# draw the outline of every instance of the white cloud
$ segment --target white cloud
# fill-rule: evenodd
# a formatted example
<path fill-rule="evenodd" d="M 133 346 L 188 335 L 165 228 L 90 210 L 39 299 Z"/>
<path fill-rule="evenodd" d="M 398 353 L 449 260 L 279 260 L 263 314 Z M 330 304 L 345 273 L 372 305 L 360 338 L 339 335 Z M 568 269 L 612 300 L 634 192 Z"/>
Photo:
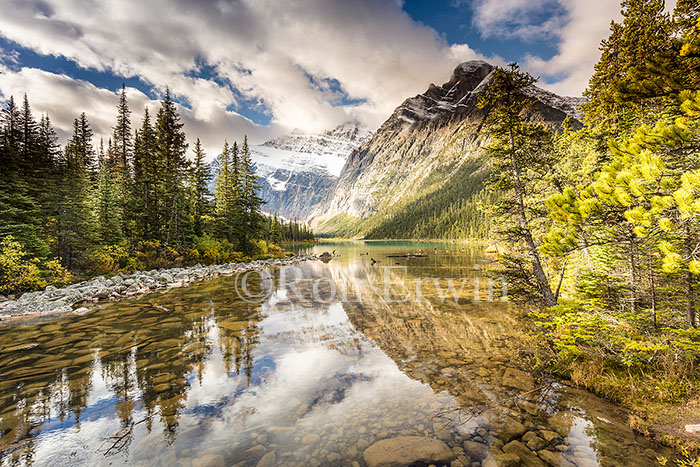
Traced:
<path fill-rule="evenodd" d="M 73 122 L 80 112 L 85 112 L 95 134 L 94 142 L 97 147 L 102 137 L 105 145 L 110 137 L 115 118 L 118 99 L 118 92 L 99 88 L 88 82 L 34 68 L 26 68 L 16 71 L 0 66 L 0 93 L 7 96 L 14 95 L 16 99 L 21 99 L 25 91 L 29 93 L 30 103 L 35 114 L 48 114 L 57 130 L 60 138 L 64 142 L 70 137 Z M 179 106 L 179 110 L 192 145 L 196 137 L 200 137 L 209 157 L 213 157 L 220 151 L 225 137 L 232 140 L 239 135 L 248 134 L 253 140 L 282 133 L 283 129 L 277 126 L 269 127 L 262 127 L 239 115 L 220 108 L 212 108 L 204 119 L 199 117 L 196 111 Z M 127 87 L 126 91 L 132 113 L 132 128 L 140 127 L 144 109 L 147 105 L 153 121 L 160 105 L 158 100 L 153 100 L 137 89 Z"/>
<path fill-rule="evenodd" d="M 557 0 L 474 0 L 472 6 L 474 11 L 473 22 L 483 37 L 517 37 L 530 40 L 545 36 L 550 36 L 560 29 L 563 19 L 561 13 L 557 8 L 558 4 Z M 465 0 L 456 0 L 455 6 L 459 7 L 465 4 Z M 543 16 L 547 18 L 543 23 L 536 21 Z"/>
<path fill-rule="evenodd" d="M 544 77 L 541 85 L 559 94 L 579 96 L 587 85 L 596 63 L 600 57 L 599 47 L 601 40 L 607 37 L 611 20 L 620 20 L 620 1 L 611 0 L 477 0 L 473 3 L 475 24 L 483 35 L 517 36 L 529 39 L 545 36 L 557 41 L 557 54 L 547 59 L 534 55 L 526 56 L 522 67 L 531 73 Z M 549 12 L 549 19 L 541 24 L 534 24 L 530 18 L 536 18 L 543 13 Z"/>
<path fill-rule="evenodd" d="M 111 72 L 124 77 L 139 77 L 161 92 L 168 86 L 174 94 L 190 103 L 191 113 L 183 116 L 192 128 L 221 140 L 242 137 L 241 131 L 248 131 L 252 141 L 264 139 L 282 128 L 323 129 L 357 116 L 371 126 L 378 126 L 404 98 L 423 91 L 430 82 L 444 82 L 458 62 L 481 57 L 466 45 L 451 47 L 432 29 L 414 21 L 401 8 L 402 2 L 389 0 L 312 0 L 280 3 L 273 0 L 236 0 L 212 2 L 123 0 L 119 2 L 78 0 L 5 0 L 0 18 L 0 34 L 41 54 L 62 56 L 75 61 L 82 67 Z M 49 76 L 36 70 L 25 72 L 35 78 L 22 86 L 15 73 L 0 74 L 0 89 L 4 94 L 28 92 L 36 109 L 58 109 L 58 99 L 73 112 L 85 110 L 98 127 L 114 119 L 114 107 L 87 102 L 90 97 L 99 95 L 101 104 L 114 97 L 77 80 L 69 86 L 70 79 L 61 75 Z M 244 99 L 261 102 L 271 112 L 273 131 L 267 132 L 226 109 L 236 103 L 239 93 Z M 334 79 L 349 99 L 360 104 L 339 105 L 338 88 L 328 85 Z M 196 73 L 202 65 L 216 73 L 215 79 Z M 68 87 L 75 92 L 55 97 L 56 91 L 65 92 Z M 52 114 L 58 123 L 67 120 Z"/>

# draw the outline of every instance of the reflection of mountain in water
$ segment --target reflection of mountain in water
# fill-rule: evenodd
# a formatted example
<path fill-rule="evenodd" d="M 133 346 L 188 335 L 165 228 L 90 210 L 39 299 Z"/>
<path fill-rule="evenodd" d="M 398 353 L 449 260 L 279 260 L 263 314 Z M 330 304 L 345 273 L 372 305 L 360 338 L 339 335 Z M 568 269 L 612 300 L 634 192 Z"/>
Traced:
<path fill-rule="evenodd" d="M 536 383 L 531 376 L 516 367 L 519 362 L 513 341 L 522 337 L 513 309 L 501 303 L 455 303 L 450 300 L 441 301 L 439 296 L 423 287 L 425 301 L 387 302 L 376 296 L 376 301 L 351 301 L 344 304 L 349 320 L 387 354 L 407 376 L 433 387 L 434 392 L 448 392 L 459 402 L 459 409 L 442 413 L 444 424 L 489 445 L 493 455 L 516 453 L 525 465 L 545 465 L 553 462 L 558 465 L 587 465 L 597 460 L 606 465 L 627 465 L 631 449 L 640 465 L 654 465 L 657 454 L 650 444 L 629 429 L 625 411 L 590 394 L 549 381 Z M 329 268 L 336 284 L 358 284 L 361 290 L 363 280 L 378 282 L 381 271 L 368 265 Z M 393 297 L 411 297 L 415 295 L 413 271 L 402 274 L 393 272 L 389 277 L 394 288 Z M 637 440 L 631 445 L 629 438 Z M 539 457 L 534 452 L 544 452 Z"/>
<path fill-rule="evenodd" d="M 622 412 L 588 394 L 561 387 L 537 388 L 529 375 L 515 369 L 508 343 L 519 336 L 515 319 L 503 303 L 474 303 L 473 281 L 480 275 L 469 252 L 406 259 L 396 266 L 376 247 L 372 256 L 391 268 L 372 266 L 367 255 L 360 260 L 344 253 L 329 264 L 315 262 L 273 272 L 272 294 L 262 303 L 246 303 L 236 297 L 233 276 L 107 306 L 91 314 L 4 329 L 0 340 L 0 455 L 25 463 L 54 464 L 145 463 L 186 464 L 200 458 L 227 464 L 253 465 L 273 453 L 278 463 L 338 465 L 357 460 L 371 443 L 394 436 L 415 435 L 441 438 L 464 464 L 515 449 L 519 457 L 539 466 L 547 454 L 552 462 L 571 458 L 580 465 L 597 458 L 611 466 L 634 454 L 642 466 L 650 457 L 641 450 L 649 447 L 627 430 Z M 467 284 L 458 301 L 442 300 L 435 284 L 446 290 L 447 278 L 467 277 Z M 105 437 L 125 435 L 123 456 L 103 457 Z M 424 277 L 439 278 L 424 285 L 417 294 L 416 281 Z M 546 443 L 532 452 L 533 436 Z M 263 287 L 252 275 L 253 293 Z M 385 282 L 392 301 L 383 300 Z"/>

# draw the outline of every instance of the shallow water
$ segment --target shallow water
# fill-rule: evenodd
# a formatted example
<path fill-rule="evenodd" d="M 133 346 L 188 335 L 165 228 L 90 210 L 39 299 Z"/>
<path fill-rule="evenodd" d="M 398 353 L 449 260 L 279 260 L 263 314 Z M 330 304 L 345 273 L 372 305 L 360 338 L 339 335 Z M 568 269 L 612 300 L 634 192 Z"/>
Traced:
<path fill-rule="evenodd" d="M 479 265 L 490 261 L 479 248 L 460 244 L 400 242 L 347 242 L 313 246 L 314 252 L 336 251 L 330 263 L 314 262 L 235 277 L 227 277 L 107 305 L 92 313 L 0 328 L 0 465 L 255 465 L 262 459 L 275 465 L 365 465 L 362 451 L 378 440 L 403 435 L 417 435 L 443 439 L 462 465 L 479 466 L 485 455 L 492 459 L 507 442 L 511 449 L 532 445 L 519 455 L 532 465 L 591 465 L 657 465 L 656 456 L 669 453 L 628 430 L 626 412 L 586 392 L 552 382 L 536 382 L 516 368 L 527 366 L 513 354 L 511 342 L 519 337 L 515 310 L 502 300 L 503 286 L 497 281 L 490 289 Z M 420 258 L 390 258 L 407 252 L 428 254 Z"/>

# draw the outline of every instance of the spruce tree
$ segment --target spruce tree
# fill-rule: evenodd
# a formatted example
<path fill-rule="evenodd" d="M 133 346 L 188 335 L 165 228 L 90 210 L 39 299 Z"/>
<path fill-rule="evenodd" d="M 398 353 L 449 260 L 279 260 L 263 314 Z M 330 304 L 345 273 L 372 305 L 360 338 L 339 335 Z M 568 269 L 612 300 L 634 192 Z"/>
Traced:
<path fill-rule="evenodd" d="M 74 122 L 74 128 L 73 135 L 65 146 L 63 159 L 61 165 L 61 181 L 59 210 L 57 214 L 57 254 L 68 269 L 76 269 L 83 265 L 86 258 L 86 254 L 94 243 L 94 220 L 91 205 L 91 179 L 95 164 L 95 152 L 91 142 L 93 134 L 86 117 L 83 112 Z"/>
<path fill-rule="evenodd" d="M 163 165 L 159 159 L 160 153 L 156 151 L 156 134 L 150 120 L 150 114 L 146 106 L 141 127 L 134 137 L 133 166 L 133 180 L 130 198 L 130 211 L 134 224 L 134 235 L 141 240 L 156 239 L 162 239 L 162 226 L 164 222 L 161 220 L 160 197 L 163 193 Z"/>
<path fill-rule="evenodd" d="M 45 258 L 48 253 L 48 248 L 42 234 L 43 230 L 40 207 L 36 201 L 30 194 L 30 190 L 22 172 L 21 148 L 22 138 L 21 116 L 11 96 L 4 108 L 0 117 L 0 165 L 2 169 L 2 177 L 0 177 L 0 239 L 10 235 L 22 245 L 27 253 L 34 257 Z"/>
<path fill-rule="evenodd" d="M 534 217 L 540 215 L 537 211 L 539 206 L 528 198 L 534 185 L 542 176 L 537 170 L 551 168 L 551 133 L 540 124 L 527 122 L 523 115 L 532 102 L 526 95 L 526 90 L 537 81 L 528 74 L 520 72 L 517 64 L 510 64 L 509 69 L 497 67 L 493 73 L 487 90 L 480 99 L 479 106 L 488 109 L 487 126 L 491 141 L 486 151 L 490 159 L 492 175 L 489 181 L 489 188 L 500 195 L 499 201 L 494 204 L 493 215 L 501 221 L 500 235 L 513 244 L 524 246 L 535 281 L 537 293 L 545 306 L 554 306 L 557 300 L 552 290 L 539 253 L 539 240 L 535 235 Z"/>
<path fill-rule="evenodd" d="M 112 132 L 112 148 L 110 157 L 114 162 L 109 164 L 108 169 L 114 179 L 110 184 L 114 183 L 116 187 L 116 197 L 115 202 L 120 212 L 116 214 L 121 220 L 120 230 L 126 235 L 130 235 L 131 226 L 134 221 L 127 207 L 131 190 L 132 176 L 133 143 L 131 133 L 131 127 L 130 112 L 127 101 L 125 85 L 123 83 L 117 108 L 117 120 Z"/>
<path fill-rule="evenodd" d="M 209 213 L 211 208 L 209 184 L 212 179 L 211 170 L 209 165 L 205 159 L 205 154 L 201 146 L 200 139 L 197 137 L 194 148 L 194 159 L 192 167 L 191 181 L 190 184 L 192 188 L 194 219 L 194 235 L 201 236 L 204 230 L 204 219 Z"/>
<path fill-rule="evenodd" d="M 159 161 L 163 164 L 162 181 L 162 202 L 159 211 L 160 217 L 163 221 L 164 240 L 166 244 L 176 247 L 185 247 L 189 241 L 192 233 L 186 194 L 186 183 L 189 164 L 186 157 L 187 145 L 182 123 L 175 104 L 171 99 L 169 90 L 166 90 L 166 95 L 162 101 L 156 120 L 156 151 Z"/>
<path fill-rule="evenodd" d="M 123 203 L 121 171 L 121 157 L 120 150 L 114 146 L 110 140 L 108 144 L 107 152 L 101 157 L 102 161 L 98 168 L 97 185 L 93 202 L 97 227 L 97 232 L 101 245 L 117 245 L 125 238 L 122 229 L 124 216 Z"/>
<path fill-rule="evenodd" d="M 240 186 L 241 200 L 243 215 L 243 224 L 241 244 L 245 251 L 251 251 L 251 240 L 259 235 L 262 225 L 263 218 L 260 212 L 260 208 L 263 202 L 259 195 L 260 186 L 255 171 L 255 165 L 252 160 L 246 135 L 244 137 L 240 158 Z"/>

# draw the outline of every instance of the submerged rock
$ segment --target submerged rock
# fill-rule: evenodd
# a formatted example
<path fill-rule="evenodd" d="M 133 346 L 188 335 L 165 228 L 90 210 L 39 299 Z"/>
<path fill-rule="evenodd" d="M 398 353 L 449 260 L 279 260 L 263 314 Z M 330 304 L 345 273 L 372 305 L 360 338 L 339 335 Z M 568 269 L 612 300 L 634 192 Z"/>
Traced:
<path fill-rule="evenodd" d="M 448 464 L 455 459 L 454 453 L 444 442 L 437 439 L 417 436 L 400 436 L 395 438 L 385 439 L 377 442 L 368 447 L 363 454 L 364 459 L 369 467 L 396 467 L 417 465 Z"/>
<path fill-rule="evenodd" d="M 502 379 L 502 385 L 506 387 L 512 387 L 524 391 L 530 391 L 534 389 L 534 382 L 532 376 L 525 372 L 514 368 L 507 368 Z"/>

